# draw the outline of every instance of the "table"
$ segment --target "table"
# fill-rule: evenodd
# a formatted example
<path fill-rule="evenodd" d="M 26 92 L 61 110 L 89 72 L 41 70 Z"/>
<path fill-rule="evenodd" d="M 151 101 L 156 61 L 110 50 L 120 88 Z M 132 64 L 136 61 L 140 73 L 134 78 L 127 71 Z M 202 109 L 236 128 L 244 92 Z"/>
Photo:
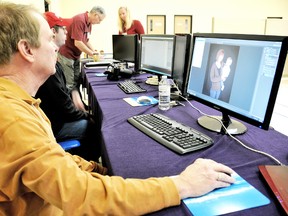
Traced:
<path fill-rule="evenodd" d="M 122 99 L 128 97 L 136 96 L 136 95 L 128 95 L 121 91 L 116 84 L 118 81 L 110 81 L 105 77 L 98 77 L 95 75 L 100 70 L 90 69 L 85 69 L 85 81 L 86 85 L 89 90 L 89 103 L 95 114 L 100 116 L 103 144 L 104 150 L 103 161 L 110 171 L 110 174 L 121 176 L 125 178 L 142 178 L 167 176 L 179 174 L 183 169 L 199 157 L 212 159 L 216 161 L 227 165 L 233 169 L 241 176 L 271 200 L 270 204 L 265 206 L 246 210 L 229 214 L 230 215 L 284 215 L 284 212 L 260 173 L 258 169 L 258 165 L 275 165 L 274 161 L 268 157 L 257 153 L 252 152 L 243 147 L 234 140 L 228 136 L 208 131 L 197 124 L 197 118 L 201 116 L 196 110 L 189 106 L 188 102 L 183 102 L 186 106 L 178 106 L 166 111 L 159 110 L 157 106 L 152 106 L 132 107 Z M 183 155 L 178 155 L 155 141 L 128 123 L 127 119 L 132 116 L 145 113 L 161 113 L 169 117 L 205 133 L 214 140 L 214 145 L 206 149 Z M 237 137 L 244 143 L 253 148 L 269 153 L 285 164 L 288 164 L 288 137 L 271 128 L 267 131 L 258 128 L 244 122 L 248 129 L 246 133 Z M 190 215 L 189 211 L 185 208 L 183 202 L 180 206 L 168 208 L 148 215 Z M 145 93 L 136 94 L 138 96 L 145 95 L 158 96 L 157 86 L 152 86 L 146 85 L 143 81 L 150 75 L 142 74 L 131 78 L 142 82 L 140 85 L 144 86 L 148 91 Z M 202 104 L 192 101 L 192 104 L 206 113 L 213 115 L 219 114 L 218 111 L 212 109 Z"/>

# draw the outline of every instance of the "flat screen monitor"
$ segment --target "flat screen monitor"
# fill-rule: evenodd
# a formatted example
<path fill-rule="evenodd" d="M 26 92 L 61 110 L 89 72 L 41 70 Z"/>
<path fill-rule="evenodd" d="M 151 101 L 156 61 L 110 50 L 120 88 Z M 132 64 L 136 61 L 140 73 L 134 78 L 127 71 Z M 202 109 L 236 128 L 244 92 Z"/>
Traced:
<path fill-rule="evenodd" d="M 206 33 L 208 34 L 195 33 L 193 36 L 193 48 L 191 58 L 190 74 L 188 80 L 187 94 L 194 99 L 222 112 L 222 116 L 218 116 L 231 134 L 240 134 L 245 132 L 247 128 L 243 123 L 246 122 L 263 129 L 268 130 L 280 83 L 287 53 L 287 38 L 280 36 L 228 34 L 220 34 Z M 198 123 L 202 126 L 212 131 L 223 132 L 223 128 L 219 122 L 213 118 L 207 116 L 203 116 L 198 119 Z M 229 116 L 233 116 L 239 120 L 231 119 Z"/>
<path fill-rule="evenodd" d="M 159 78 L 163 75 L 170 77 L 172 76 L 173 65 L 174 49 L 174 35 L 141 35 L 140 50 L 141 50 L 140 59 L 140 70 L 153 74 L 157 75 Z"/>
<path fill-rule="evenodd" d="M 181 94 L 185 96 L 186 92 L 187 82 L 187 76 L 189 69 L 189 63 L 191 52 L 191 45 L 192 35 L 190 34 L 176 34 L 175 36 L 174 61 L 173 65 L 172 78 L 177 86 Z"/>
<path fill-rule="evenodd" d="M 136 70 L 138 69 L 139 53 L 139 42 L 138 37 L 135 33 L 135 35 L 112 35 L 113 58 L 114 60 L 118 60 L 118 61 L 127 63 L 130 62 L 134 63 L 134 66 Z"/>

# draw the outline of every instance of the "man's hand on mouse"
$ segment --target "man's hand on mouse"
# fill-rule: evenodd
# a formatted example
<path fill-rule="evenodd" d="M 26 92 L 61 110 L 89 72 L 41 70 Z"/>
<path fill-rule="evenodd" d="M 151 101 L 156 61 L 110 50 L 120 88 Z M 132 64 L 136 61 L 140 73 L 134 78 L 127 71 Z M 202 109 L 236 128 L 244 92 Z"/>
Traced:
<path fill-rule="evenodd" d="M 196 160 L 193 164 L 189 165 L 181 174 L 177 176 L 173 176 L 172 178 L 179 192 L 180 198 L 182 199 L 190 197 L 195 197 L 203 195 L 215 189 L 229 186 L 236 181 L 231 175 L 234 171 L 230 168 L 224 165 L 209 159 L 203 159 L 201 158 Z"/>

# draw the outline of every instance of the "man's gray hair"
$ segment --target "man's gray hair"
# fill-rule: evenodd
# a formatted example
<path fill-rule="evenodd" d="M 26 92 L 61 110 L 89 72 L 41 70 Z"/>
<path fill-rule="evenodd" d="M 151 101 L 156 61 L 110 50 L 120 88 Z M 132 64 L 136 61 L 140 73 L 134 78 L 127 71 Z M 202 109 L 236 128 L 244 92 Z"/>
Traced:
<path fill-rule="evenodd" d="M 100 6 L 95 6 L 91 9 L 90 13 L 98 13 L 102 15 L 106 16 L 106 14 L 104 8 Z"/>

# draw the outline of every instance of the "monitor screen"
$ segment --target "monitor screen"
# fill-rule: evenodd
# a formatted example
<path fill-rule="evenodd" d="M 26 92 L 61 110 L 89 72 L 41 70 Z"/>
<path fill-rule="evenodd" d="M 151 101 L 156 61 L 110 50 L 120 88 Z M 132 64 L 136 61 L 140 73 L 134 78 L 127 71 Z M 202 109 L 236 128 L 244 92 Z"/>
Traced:
<path fill-rule="evenodd" d="M 243 121 L 264 129 L 268 129 L 270 122 L 287 54 L 287 38 L 281 36 L 226 34 L 214 34 L 212 33 L 206 34 L 197 33 L 193 35 L 193 48 L 191 58 L 190 74 L 188 80 L 187 92 L 189 96 L 223 113 L 221 118 L 225 126 L 229 125 L 228 130 L 231 134 L 240 134 L 246 132 L 246 126 L 238 121 L 230 119 L 230 115 L 235 117 Z M 199 124 L 208 129 L 219 132 L 224 130 L 221 125 L 216 119 L 205 116 L 198 119 Z"/>
<path fill-rule="evenodd" d="M 174 43 L 174 35 L 141 35 L 141 43 L 140 66 L 140 70 L 160 76 L 165 75 L 168 77 L 172 76 L 173 63 Z"/>
<path fill-rule="evenodd" d="M 137 63 L 138 61 L 138 57 L 139 45 L 138 36 L 136 35 L 112 35 L 113 58 L 115 60 L 117 60 L 123 62 L 128 62 Z"/>

